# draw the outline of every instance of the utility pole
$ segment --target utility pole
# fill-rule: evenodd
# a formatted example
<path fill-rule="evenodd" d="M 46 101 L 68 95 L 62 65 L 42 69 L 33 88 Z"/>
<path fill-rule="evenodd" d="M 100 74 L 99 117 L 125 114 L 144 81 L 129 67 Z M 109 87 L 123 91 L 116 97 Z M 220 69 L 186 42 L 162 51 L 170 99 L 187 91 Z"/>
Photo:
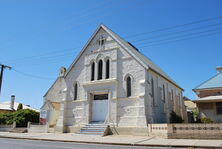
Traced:
<path fill-rule="evenodd" d="M 4 69 L 9 68 L 7 69 L 11 69 L 11 67 L 6 65 L 0 64 L 1 68 L 0 77 L 0 95 L 1 93 L 1 89 L 2 85 L 3 75 Z"/>

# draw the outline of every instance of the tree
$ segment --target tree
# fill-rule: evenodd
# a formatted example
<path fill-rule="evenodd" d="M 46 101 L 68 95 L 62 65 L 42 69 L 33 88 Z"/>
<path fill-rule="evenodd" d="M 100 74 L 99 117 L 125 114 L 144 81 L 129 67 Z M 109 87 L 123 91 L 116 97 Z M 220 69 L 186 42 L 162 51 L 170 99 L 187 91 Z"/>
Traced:
<path fill-rule="evenodd" d="M 17 108 L 17 112 L 18 111 L 23 109 L 23 106 L 20 102 Z"/>
<path fill-rule="evenodd" d="M 170 113 L 170 123 L 183 123 L 183 119 L 173 111 Z"/>

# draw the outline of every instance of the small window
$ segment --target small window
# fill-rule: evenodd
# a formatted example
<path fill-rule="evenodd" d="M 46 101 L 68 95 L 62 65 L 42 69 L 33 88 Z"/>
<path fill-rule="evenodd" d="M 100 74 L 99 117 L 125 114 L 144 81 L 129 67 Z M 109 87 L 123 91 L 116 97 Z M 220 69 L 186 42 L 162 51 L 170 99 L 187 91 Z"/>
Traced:
<path fill-rule="evenodd" d="M 217 102 L 216 105 L 216 113 L 218 114 L 222 114 L 222 102 Z"/>
<path fill-rule="evenodd" d="M 95 74 L 95 63 L 93 62 L 91 66 L 91 80 L 92 82 L 95 78 L 94 76 Z"/>
<path fill-rule="evenodd" d="M 109 58 L 106 62 L 106 78 L 107 80 L 110 76 L 110 62 Z"/>
<path fill-rule="evenodd" d="M 126 80 L 127 93 L 127 97 L 130 97 L 131 95 L 131 77 L 129 75 Z"/>
<path fill-rule="evenodd" d="M 98 80 L 101 80 L 102 79 L 103 67 L 103 61 L 101 60 L 99 60 L 98 67 Z"/>
<path fill-rule="evenodd" d="M 105 38 L 101 36 L 99 40 L 99 45 L 102 46 L 105 44 Z"/>
<path fill-rule="evenodd" d="M 77 100 L 78 92 L 78 85 L 79 84 L 75 83 L 74 88 L 74 100 Z"/>

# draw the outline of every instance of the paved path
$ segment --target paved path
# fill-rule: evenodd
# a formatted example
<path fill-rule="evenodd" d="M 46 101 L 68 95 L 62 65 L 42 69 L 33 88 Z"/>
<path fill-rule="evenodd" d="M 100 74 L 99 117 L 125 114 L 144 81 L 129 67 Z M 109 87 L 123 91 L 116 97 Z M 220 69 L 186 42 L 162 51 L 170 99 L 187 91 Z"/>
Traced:
<path fill-rule="evenodd" d="M 0 138 L 0 148 L 3 149 L 172 149 L 174 148 L 166 147 L 147 147 L 129 146 L 110 145 L 96 144 L 87 144 L 64 142 L 45 141 L 33 140 L 20 140 L 4 138 Z"/>
<path fill-rule="evenodd" d="M 207 148 L 205 147 L 212 148 L 222 148 L 222 140 L 208 140 L 186 139 L 168 139 L 154 138 L 146 136 L 132 136 L 112 135 L 104 137 L 99 136 L 87 135 L 76 135 L 72 133 L 18 133 L 0 132 L 0 138 L 13 138 L 22 139 L 35 140 L 54 141 L 78 143 L 83 143 L 100 144 L 119 145 L 136 146 L 146 146 L 173 147 L 192 147 Z M 0 148 L 1 149 L 1 145 Z"/>

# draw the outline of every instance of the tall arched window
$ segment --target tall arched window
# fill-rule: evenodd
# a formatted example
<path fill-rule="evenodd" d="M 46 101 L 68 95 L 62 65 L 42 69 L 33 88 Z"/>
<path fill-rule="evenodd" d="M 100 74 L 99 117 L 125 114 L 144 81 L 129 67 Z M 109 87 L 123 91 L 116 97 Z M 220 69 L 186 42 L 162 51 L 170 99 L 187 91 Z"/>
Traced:
<path fill-rule="evenodd" d="M 165 85 L 163 85 L 163 102 L 165 102 L 166 95 L 165 94 Z"/>
<path fill-rule="evenodd" d="M 95 78 L 94 76 L 95 74 L 95 65 L 94 61 L 91 65 L 91 80 L 92 82 Z"/>
<path fill-rule="evenodd" d="M 130 97 L 131 95 L 131 77 L 129 75 L 126 80 L 127 93 L 127 97 Z"/>
<path fill-rule="evenodd" d="M 151 82 L 151 92 L 153 99 L 153 105 L 155 105 L 155 101 L 154 88 L 154 81 L 152 77 Z"/>
<path fill-rule="evenodd" d="M 106 78 L 107 80 L 110 76 L 110 62 L 109 58 L 106 62 Z"/>
<path fill-rule="evenodd" d="M 74 100 L 77 100 L 78 92 L 78 84 L 76 82 L 74 85 Z"/>
<path fill-rule="evenodd" d="M 102 79 L 103 67 L 103 61 L 101 60 L 99 60 L 98 67 L 98 80 L 101 80 Z"/>
<path fill-rule="evenodd" d="M 172 105 L 174 105 L 174 92 L 172 88 L 171 93 L 172 97 L 171 98 Z"/>

